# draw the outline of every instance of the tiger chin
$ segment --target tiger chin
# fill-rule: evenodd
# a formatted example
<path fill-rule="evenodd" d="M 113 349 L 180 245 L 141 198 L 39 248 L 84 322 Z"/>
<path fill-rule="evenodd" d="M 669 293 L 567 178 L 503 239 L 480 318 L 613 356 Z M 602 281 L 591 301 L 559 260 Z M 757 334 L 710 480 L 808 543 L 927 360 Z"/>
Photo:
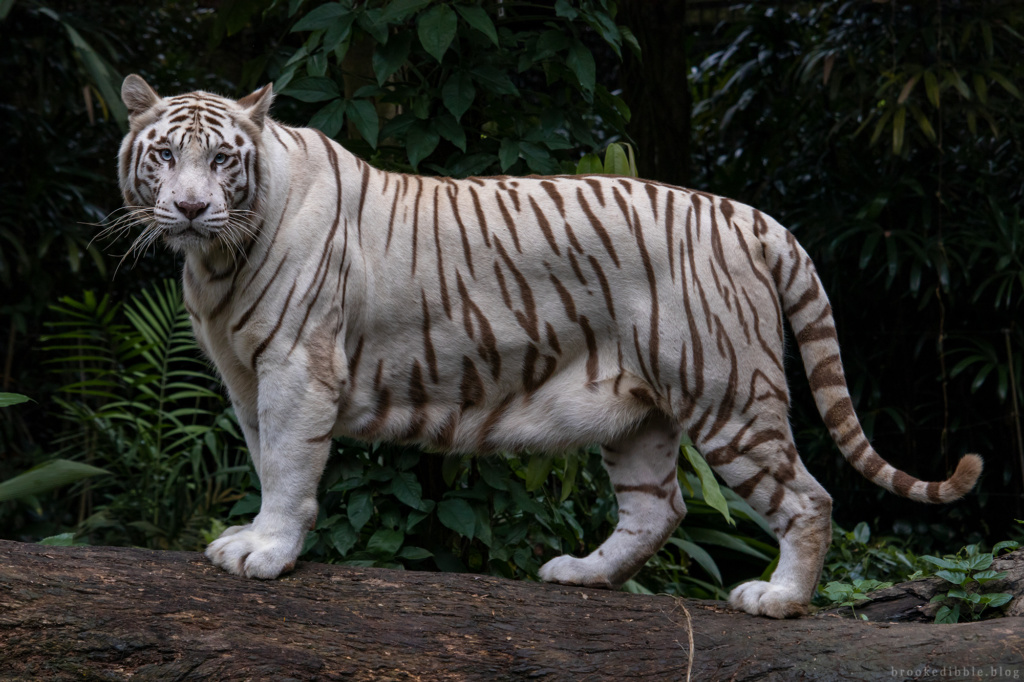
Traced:
<path fill-rule="evenodd" d="M 677 480 L 679 445 L 684 432 L 723 479 L 765 517 L 780 541 L 780 559 L 770 581 L 749 581 L 732 590 L 730 603 L 745 612 L 779 618 L 804 614 L 816 587 L 831 537 L 831 498 L 800 462 L 788 420 L 789 396 L 783 366 L 783 316 L 791 323 L 819 412 L 836 444 L 852 467 L 881 487 L 916 501 L 945 504 L 969 492 L 982 470 L 981 458 L 966 454 L 948 481 L 926 483 L 892 467 L 871 448 L 854 411 L 843 370 L 831 308 L 809 257 L 787 229 L 755 209 L 717 196 L 629 177 L 595 176 L 444 178 L 390 173 L 375 169 L 314 129 L 287 127 L 268 116 L 274 96 L 270 84 L 237 101 L 201 91 L 162 99 L 139 75 L 129 75 L 121 87 L 131 126 L 119 152 L 119 175 L 125 203 L 143 215 L 143 242 L 159 239 L 184 255 L 183 293 L 198 344 L 216 366 L 230 395 L 262 487 L 262 507 L 251 524 L 229 528 L 205 550 L 210 561 L 233 574 L 269 580 L 292 568 L 318 509 L 316 491 L 334 436 L 413 443 L 446 452 L 562 451 L 598 443 L 616 496 L 619 520 L 612 535 L 588 557 L 554 557 L 539 570 L 543 581 L 616 588 L 633 576 L 668 538 L 687 513 Z"/>

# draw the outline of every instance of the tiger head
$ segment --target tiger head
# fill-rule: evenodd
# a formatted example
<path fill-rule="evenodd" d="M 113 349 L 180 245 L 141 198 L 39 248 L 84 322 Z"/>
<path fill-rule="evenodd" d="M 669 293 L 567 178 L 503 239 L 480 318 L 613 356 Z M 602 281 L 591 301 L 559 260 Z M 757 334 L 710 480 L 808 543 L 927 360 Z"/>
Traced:
<path fill-rule="evenodd" d="M 146 247 L 160 236 L 173 250 L 207 252 L 214 248 L 241 250 L 257 236 L 260 199 L 265 190 L 261 182 L 260 154 L 262 129 L 274 96 L 270 84 L 238 101 L 199 91 L 163 99 L 140 77 L 133 74 L 124 79 L 121 95 L 129 113 L 130 131 L 123 140 L 119 155 L 119 180 L 129 217 L 146 227 L 132 248 Z"/>

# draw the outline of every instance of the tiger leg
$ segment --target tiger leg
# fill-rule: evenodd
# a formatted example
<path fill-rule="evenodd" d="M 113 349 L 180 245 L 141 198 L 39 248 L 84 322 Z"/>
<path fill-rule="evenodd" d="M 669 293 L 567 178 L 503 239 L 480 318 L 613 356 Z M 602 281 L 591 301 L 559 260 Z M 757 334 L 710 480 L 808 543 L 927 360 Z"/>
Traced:
<path fill-rule="evenodd" d="M 253 467 L 259 477 L 260 470 L 260 456 L 259 425 L 255 401 L 248 401 L 232 398 L 232 405 L 241 428 Z M 224 530 L 218 539 L 227 537 L 244 530 L 251 528 L 251 523 L 242 525 L 232 526 Z"/>
<path fill-rule="evenodd" d="M 662 546 L 684 517 L 686 512 L 677 479 L 677 465 L 681 431 L 677 423 L 661 413 L 653 413 L 634 430 L 601 448 L 604 465 L 609 474 L 618 505 L 618 521 L 615 531 L 600 547 L 583 559 L 564 555 L 547 562 L 540 570 L 540 577 L 548 582 L 596 587 L 617 587 L 633 576 Z"/>
<path fill-rule="evenodd" d="M 783 618 L 805 614 L 815 592 L 831 537 L 831 498 L 821 485 L 812 477 L 798 457 L 788 423 L 777 428 L 761 431 L 761 435 L 776 437 L 746 448 L 725 447 L 709 453 L 708 460 L 734 491 L 743 497 L 764 517 L 777 536 L 780 548 L 779 562 L 769 582 L 756 580 L 738 585 L 730 594 L 730 603 L 733 607 L 755 615 Z"/>
<path fill-rule="evenodd" d="M 215 564 L 231 573 L 256 578 L 271 579 L 294 567 L 308 529 L 315 521 L 318 511 L 316 496 L 317 485 L 330 452 L 331 432 L 336 415 L 332 402 L 326 404 L 307 388 L 304 371 L 296 372 L 286 361 L 277 366 L 267 361 L 263 366 L 274 366 L 259 377 L 259 449 L 255 460 L 262 490 L 261 509 L 250 525 L 228 530 L 207 547 L 206 556 Z"/>

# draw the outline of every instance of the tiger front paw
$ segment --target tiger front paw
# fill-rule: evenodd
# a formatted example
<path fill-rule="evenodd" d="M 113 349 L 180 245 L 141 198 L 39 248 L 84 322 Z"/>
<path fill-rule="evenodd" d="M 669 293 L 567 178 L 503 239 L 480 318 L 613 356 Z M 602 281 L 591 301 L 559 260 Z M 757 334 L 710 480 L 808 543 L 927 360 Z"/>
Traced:
<path fill-rule="evenodd" d="M 570 585 L 575 585 L 598 588 L 611 588 L 615 586 L 607 573 L 607 565 L 602 562 L 595 562 L 591 557 L 580 558 L 564 555 L 550 560 L 539 569 L 539 576 L 542 581 Z"/>
<path fill-rule="evenodd" d="M 746 612 L 753 615 L 761 615 L 778 619 L 800 616 L 806 614 L 808 605 L 802 598 L 800 590 L 793 587 L 762 581 L 751 581 L 742 584 L 733 589 L 730 595 L 729 602 L 732 607 Z"/>
<path fill-rule="evenodd" d="M 227 528 L 220 537 L 207 547 L 205 555 L 215 565 L 233 574 L 250 578 L 273 579 L 294 568 L 301 546 L 301 536 L 298 542 L 281 536 L 262 533 L 255 529 L 252 524 Z"/>

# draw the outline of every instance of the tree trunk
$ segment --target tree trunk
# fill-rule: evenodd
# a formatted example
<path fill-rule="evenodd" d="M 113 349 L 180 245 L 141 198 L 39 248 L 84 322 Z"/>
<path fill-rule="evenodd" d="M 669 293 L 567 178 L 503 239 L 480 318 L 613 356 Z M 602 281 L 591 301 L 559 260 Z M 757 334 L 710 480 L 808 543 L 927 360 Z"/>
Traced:
<path fill-rule="evenodd" d="M 479 575 L 398 571 L 301 563 L 294 572 L 276 581 L 248 580 L 225 574 L 198 554 L 103 547 L 53 547 L 0 541 L 0 678 L 64 680 L 176 679 L 421 680 L 617 679 L 726 680 L 804 679 L 831 680 L 921 677 L 925 671 L 958 670 L 958 679 L 1020 675 L 1024 667 L 1024 619 L 1020 616 L 949 626 L 915 623 L 866 622 L 828 613 L 780 623 L 735 612 L 720 603 L 512 581 Z M 1019 595 L 1024 557 L 1020 552 L 1000 562 L 1015 569 Z"/>
<path fill-rule="evenodd" d="M 689 31 L 686 24 L 687 0 L 629 0 L 622 4 L 619 19 L 633 31 L 641 48 L 641 59 L 637 59 L 628 48 L 623 50 L 624 61 L 620 79 L 624 99 L 632 112 L 628 130 L 637 145 L 637 164 L 640 177 L 686 187 L 690 181 L 691 98 L 688 80 L 688 51 Z"/>

